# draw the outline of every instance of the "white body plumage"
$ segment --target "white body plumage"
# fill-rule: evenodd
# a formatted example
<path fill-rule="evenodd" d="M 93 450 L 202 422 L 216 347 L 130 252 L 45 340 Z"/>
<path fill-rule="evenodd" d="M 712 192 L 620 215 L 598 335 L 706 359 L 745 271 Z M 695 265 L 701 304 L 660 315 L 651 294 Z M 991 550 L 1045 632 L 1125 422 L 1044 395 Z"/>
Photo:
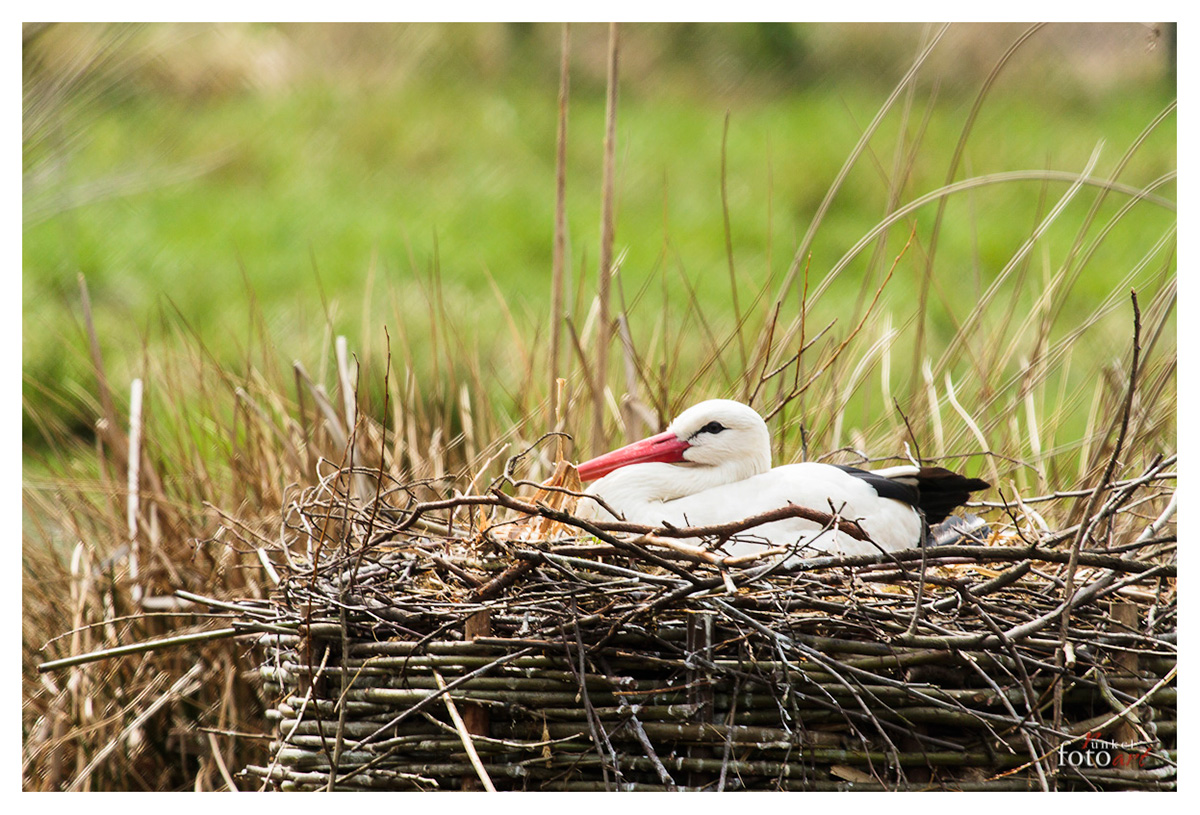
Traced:
<path fill-rule="evenodd" d="M 917 502 L 919 467 L 905 466 L 870 472 L 817 463 L 800 463 L 771 468 L 770 433 L 759 414 L 744 404 L 727 400 L 709 400 L 683 411 L 665 432 L 578 465 L 583 481 L 597 479 L 587 492 L 597 496 L 627 521 L 649 525 L 706 526 L 728 523 L 792 504 L 833 514 L 858 523 L 871 540 L 863 541 L 804 518 L 791 518 L 754 527 L 726 543 L 723 551 L 731 555 L 750 554 L 769 546 L 794 548 L 797 554 L 868 554 L 912 548 L 923 543 L 926 526 Z M 610 516 L 596 501 L 583 501 L 579 511 L 597 518 Z M 961 481 L 963 477 L 941 470 Z"/>

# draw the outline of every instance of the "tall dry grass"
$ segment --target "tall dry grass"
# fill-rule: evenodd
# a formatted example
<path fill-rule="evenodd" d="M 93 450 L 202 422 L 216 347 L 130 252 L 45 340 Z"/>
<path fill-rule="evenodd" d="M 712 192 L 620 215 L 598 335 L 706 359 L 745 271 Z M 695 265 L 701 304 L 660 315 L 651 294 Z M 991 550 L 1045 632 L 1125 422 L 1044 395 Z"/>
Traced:
<path fill-rule="evenodd" d="M 165 315 L 158 330 L 168 342 L 148 341 L 139 382 L 110 382 L 91 325 L 85 281 L 81 281 L 79 315 L 95 374 L 91 391 L 67 395 L 95 425 L 89 441 L 45 414 L 34 418 L 49 450 L 24 486 L 23 777 L 27 789 L 219 789 L 244 785 L 235 773 L 264 751 L 264 701 L 253 676 L 255 652 L 213 609 L 229 599 L 264 597 L 273 587 L 285 506 L 301 489 L 352 466 L 359 471 L 348 488 L 364 498 L 391 489 L 396 502 L 468 493 L 489 483 L 519 451 L 524 478 L 540 480 L 552 473 L 555 447 L 545 434 L 560 428 L 572 435 L 569 458 L 657 429 L 681 408 L 702 398 L 725 396 L 749 401 L 770 419 L 780 460 L 884 461 L 913 456 L 976 472 L 992 481 L 997 526 L 1032 512 L 1051 530 L 1077 525 L 1098 478 L 1132 478 L 1175 450 L 1175 227 L 1146 236 L 1144 256 L 1101 301 L 1080 310 L 1076 284 L 1099 260 L 1105 237 L 1141 208 L 1174 209 L 1160 191 L 1168 177 L 1141 188 L 1124 185 L 1119 174 L 1139 144 L 1107 176 L 1094 175 L 1095 159 L 1072 174 L 1043 170 L 965 178 L 955 155 L 943 187 L 916 198 L 906 191 L 906 169 L 920 142 L 899 141 L 890 165 L 870 149 L 871 137 L 887 115 L 913 116 L 911 85 L 941 36 L 936 32 L 854 146 L 782 274 L 745 275 L 729 257 L 732 322 L 705 311 L 687 274 L 665 262 L 645 277 L 622 270 L 620 253 L 600 254 L 611 277 L 586 269 L 552 287 L 554 325 L 528 324 L 498 283 L 489 320 L 495 327 L 492 345 L 480 347 L 465 328 L 482 316 L 458 314 L 447 304 L 437 266 L 427 278 L 421 319 L 394 293 L 372 291 L 363 334 L 352 342 L 327 331 L 323 355 L 292 361 L 258 319 L 241 367 L 221 367 L 178 315 Z M 973 225 L 949 222 L 942 205 L 998 184 L 1032 184 L 1042 192 L 1027 239 L 978 294 L 933 272 L 941 234 Z M 832 267 L 814 271 L 807 249 L 851 167 L 868 160 L 889 180 L 884 213 Z M 1067 210 L 1086 213 L 1063 260 L 1052 260 L 1042 241 Z M 1127 414 L 1133 320 L 1130 290 L 1136 283 L 1141 314 L 1141 361 Z M 828 290 L 852 274 L 862 281 L 856 303 L 835 309 Z M 71 662 L 89 653 L 158 640 L 167 644 L 96 661 Z M 646 291 L 680 284 L 690 296 L 651 308 Z M 898 286 L 921 292 L 914 312 L 896 311 L 888 294 Z M 413 375 L 418 354 L 431 354 L 435 373 L 428 381 Z M 1165 493 L 1143 515 L 1163 517 Z M 620 111 L 610 94 L 608 137 Z M 952 324 L 949 340 L 938 339 L 935 322 Z M 1096 347 L 1120 349 L 1096 366 Z M 608 212 L 617 191 L 606 183 L 603 195 Z M 559 150 L 559 183 L 565 183 L 565 150 Z M 68 661 L 50 672 L 37 669 L 51 659 Z M 615 78 L 616 33 L 609 52 Z M 1118 539 L 1130 527 L 1108 527 Z"/>

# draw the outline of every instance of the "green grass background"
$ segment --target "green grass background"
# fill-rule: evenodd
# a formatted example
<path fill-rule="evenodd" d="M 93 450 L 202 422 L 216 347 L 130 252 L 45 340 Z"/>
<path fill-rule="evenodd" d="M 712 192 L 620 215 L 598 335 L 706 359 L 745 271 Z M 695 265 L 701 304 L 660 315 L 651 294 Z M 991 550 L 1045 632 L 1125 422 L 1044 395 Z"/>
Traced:
<path fill-rule="evenodd" d="M 435 279 L 463 346 L 478 354 L 498 394 L 514 403 L 515 342 L 504 315 L 509 308 L 527 344 L 548 336 L 558 70 L 557 26 L 365 26 L 361 27 L 244 26 L 58 27 L 27 38 L 22 316 L 26 451 L 39 451 L 42 441 L 30 413 L 53 417 L 88 433 L 91 380 L 79 314 L 78 274 L 87 279 L 109 375 L 118 384 L 140 374 L 145 358 L 193 333 L 222 364 L 243 365 L 259 314 L 285 363 L 328 358 L 330 332 L 346 333 L 360 354 L 383 346 L 382 326 L 405 333 L 416 352 L 404 364 L 424 383 L 436 377 L 428 301 Z M 617 241 L 623 294 L 648 318 L 631 318 L 635 333 L 651 334 L 653 318 L 685 301 L 690 286 L 708 319 L 726 331 L 733 323 L 721 183 L 723 148 L 731 245 L 743 306 L 761 285 L 782 279 L 822 197 L 856 142 L 932 29 L 920 26 L 736 26 L 627 26 L 624 32 L 617 137 Z M 1080 171 L 1102 141 L 1096 176 L 1107 176 L 1141 131 L 1175 98 L 1161 32 L 1136 27 L 1090 50 L 1085 33 L 1052 26 L 1038 32 L 997 79 L 982 108 L 955 179 L 1013 170 Z M 899 144 L 908 176 L 897 196 L 902 203 L 942 185 L 969 110 L 988 71 L 1022 29 L 1009 26 L 957 26 L 856 162 L 810 248 L 814 284 L 884 213 Z M 941 234 L 928 322 L 941 344 L 1067 186 L 1033 181 L 984 188 L 950 199 Z M 599 238 L 606 26 L 573 27 L 568 163 L 569 313 L 580 324 L 593 290 Z M 1081 315 L 1090 313 L 1173 222 L 1174 212 L 1141 205 L 1115 228 L 1071 293 Z M 816 323 L 858 314 L 909 236 L 907 221 L 893 228 L 878 258 L 868 248 L 812 307 Z M 1176 166 L 1173 116 L 1139 148 L 1119 179 L 1139 188 Z M 1070 207 L 1032 254 L 1030 277 L 1047 279 L 1068 254 L 1087 207 Z M 910 344 L 921 252 L 908 251 L 882 301 Z M 102 54 L 39 118 L 30 114 L 30 79 L 67 71 L 73 57 Z M 1122 313 L 1088 346 L 1098 367 L 1128 347 L 1128 317 Z M 1033 307 L 1037 286 L 1013 287 L 1020 311 Z M 935 211 L 928 206 L 915 217 L 920 247 Z M 1077 362 L 1079 387 L 1090 381 L 1087 360 Z M 1106 70 L 1105 58 L 1128 60 L 1125 71 Z M 1126 201 L 1113 195 L 1098 223 Z M 1140 279 L 1160 282 L 1161 262 Z M 1174 199 L 1173 182 L 1158 192 Z"/>

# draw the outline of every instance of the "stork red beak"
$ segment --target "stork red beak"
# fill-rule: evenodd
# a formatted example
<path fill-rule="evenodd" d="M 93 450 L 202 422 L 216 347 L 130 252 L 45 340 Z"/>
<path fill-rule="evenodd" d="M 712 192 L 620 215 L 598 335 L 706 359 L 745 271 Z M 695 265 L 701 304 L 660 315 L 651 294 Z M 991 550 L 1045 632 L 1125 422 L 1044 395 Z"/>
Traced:
<path fill-rule="evenodd" d="M 578 465 L 578 474 L 582 482 L 591 481 L 602 477 L 621 467 L 634 463 L 657 462 L 673 463 L 683 461 L 683 453 L 690 446 L 688 442 L 679 438 L 672 432 L 664 432 L 610 452 Z"/>

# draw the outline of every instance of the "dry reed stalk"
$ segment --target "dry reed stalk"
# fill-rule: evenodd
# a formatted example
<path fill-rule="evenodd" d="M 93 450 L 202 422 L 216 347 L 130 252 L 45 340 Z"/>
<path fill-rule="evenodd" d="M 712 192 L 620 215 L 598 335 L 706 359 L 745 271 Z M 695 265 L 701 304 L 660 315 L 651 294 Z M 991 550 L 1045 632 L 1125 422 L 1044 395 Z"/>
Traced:
<path fill-rule="evenodd" d="M 548 365 L 550 377 L 550 398 L 547 413 L 547 422 L 554 422 L 556 429 L 562 413 L 559 401 L 561 388 L 561 335 L 564 316 L 564 280 L 566 272 L 566 160 L 570 67 L 570 27 L 565 22 L 562 26 L 560 50 L 560 79 L 558 97 L 558 112 L 556 140 L 555 178 L 555 213 L 551 280 L 550 323 L 550 356 Z"/>
<path fill-rule="evenodd" d="M 130 578 L 133 583 L 131 598 L 135 604 L 141 604 L 143 593 L 139 572 L 140 549 L 138 531 L 138 515 L 140 490 L 139 467 L 141 459 L 142 399 L 142 381 L 136 378 L 131 385 L 130 407 L 127 494 L 127 525 L 130 550 L 129 566 Z"/>
<path fill-rule="evenodd" d="M 607 87 L 603 168 L 601 199 L 602 210 L 597 294 L 599 305 L 594 394 L 600 396 L 606 391 L 609 345 L 612 331 L 610 308 L 613 247 L 615 223 L 615 191 L 614 184 L 616 125 L 618 86 L 619 28 L 615 22 L 609 25 L 609 38 L 607 68 Z M 592 419 L 592 450 L 598 454 L 606 439 L 603 428 L 604 403 L 602 399 L 596 398 L 593 405 Z"/>
<path fill-rule="evenodd" d="M 1045 24 L 1033 24 L 1014 41 L 1000 58 L 984 80 L 967 116 L 948 168 L 944 184 L 948 186 L 954 183 L 965 152 L 967 142 L 989 92 L 1004 68 L 1024 45 Z M 921 276 L 917 314 L 916 341 L 914 345 L 914 369 L 925 357 L 926 326 L 929 288 L 933 278 L 933 262 L 945 214 L 946 198 L 939 201 L 929 242 L 928 260 Z"/>
<path fill-rule="evenodd" d="M 941 27 L 922 52 L 913 62 L 905 76 L 899 81 L 889 97 L 881 106 L 875 117 L 865 130 L 847 158 L 817 209 L 805 235 L 796 251 L 777 298 L 781 300 L 795 283 L 809 250 L 817 229 L 831 205 L 836 194 L 841 188 L 851 168 L 863 153 L 870 139 L 900 94 L 915 78 L 921 66 L 932 52 L 939 41 L 949 27 L 948 23 Z M 835 274 L 831 273 L 825 280 L 832 280 Z"/>

